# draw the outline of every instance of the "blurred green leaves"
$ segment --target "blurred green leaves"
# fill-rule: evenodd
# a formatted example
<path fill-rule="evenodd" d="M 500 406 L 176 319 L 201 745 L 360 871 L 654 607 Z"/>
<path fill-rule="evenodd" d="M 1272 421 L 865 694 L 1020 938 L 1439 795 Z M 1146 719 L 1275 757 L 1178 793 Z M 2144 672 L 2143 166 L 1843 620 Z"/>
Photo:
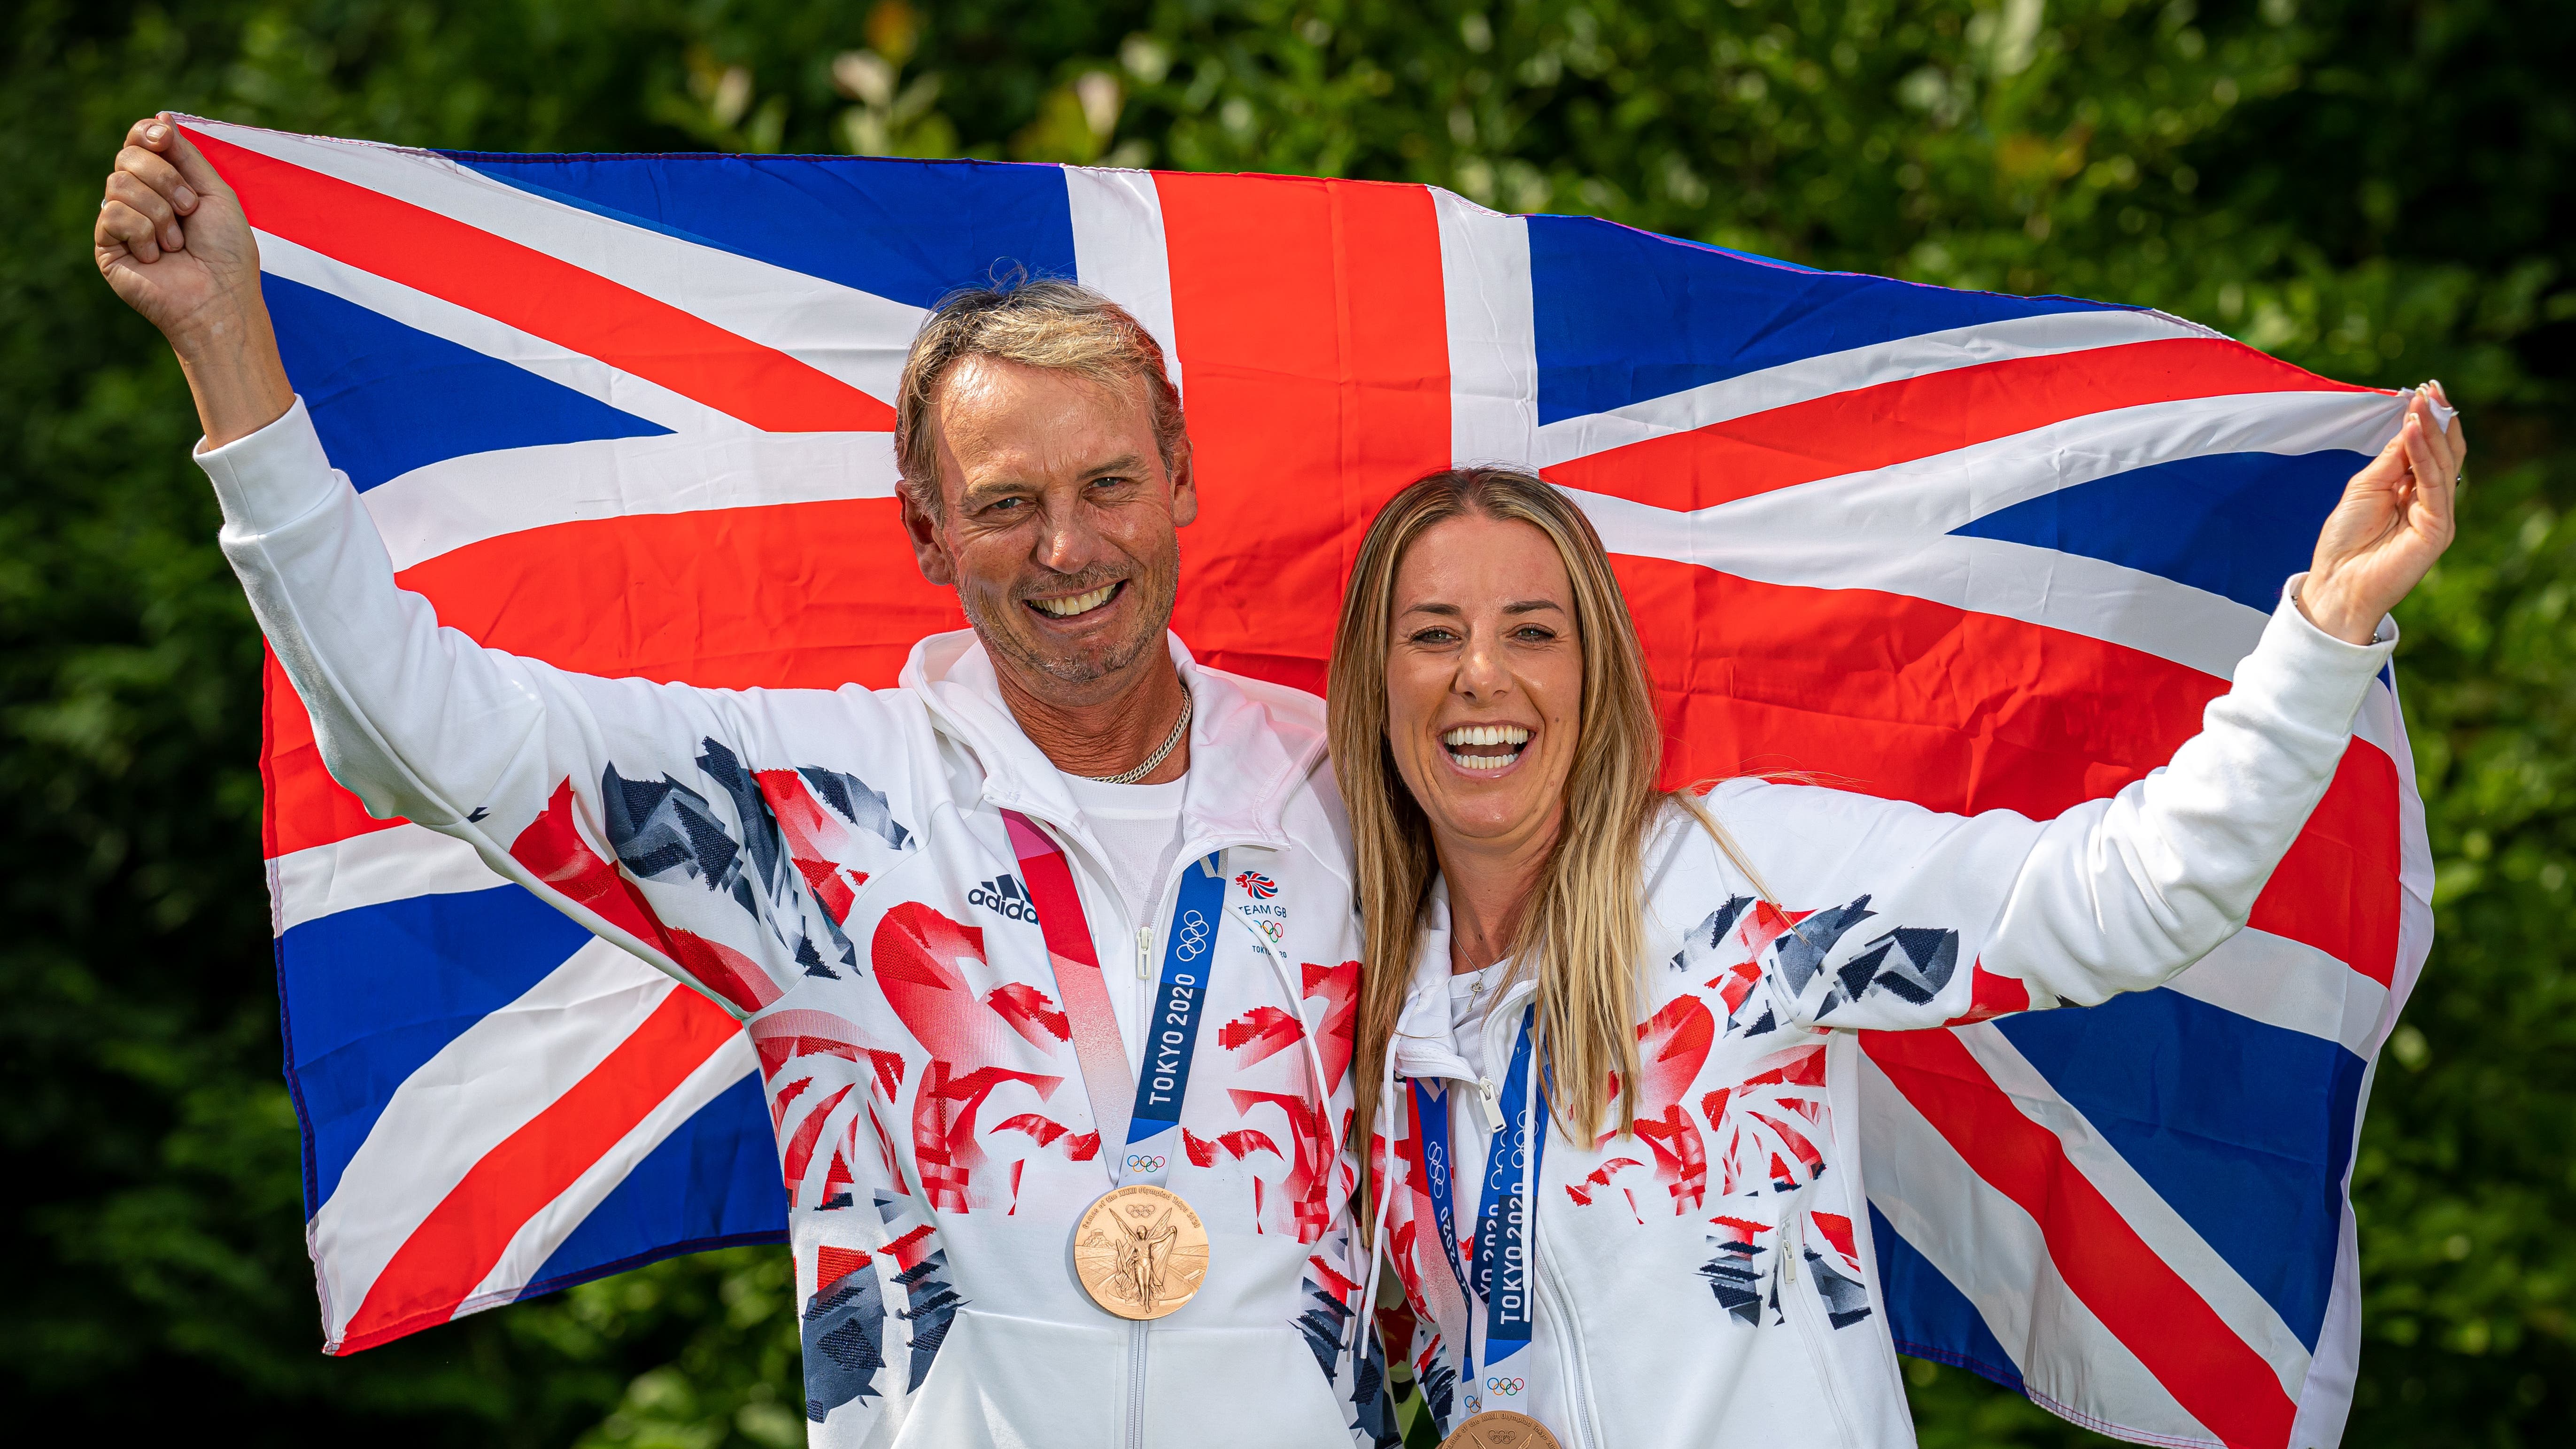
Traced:
<path fill-rule="evenodd" d="M 794 1316 L 784 1251 L 741 1249 L 663 1264 L 333 1362 L 318 1357 L 291 1114 L 282 1084 L 257 832 L 258 642 L 219 555 L 177 370 L 94 278 L 85 245 L 99 180 L 128 121 L 164 106 L 290 129 L 467 149 L 824 151 L 1278 171 L 1434 182 L 1501 209 L 1574 211 L 1811 264 L 2020 292 L 2064 291 L 2172 309 L 2340 379 L 2396 386 L 2442 376 L 2476 439 L 2461 543 L 2404 612 L 2399 668 L 2439 871 L 2434 958 L 2376 1076 L 2355 1183 L 2365 1276 L 2365 1352 L 2351 1443 L 2484 1447 L 2570 1436 L 2576 1201 L 2576 778 L 2576 286 L 2576 9 L 2476 0 L 1170 0 L 817 6 L 769 0 L 222 0 L 115 8 L 26 0 L 13 13 L 0 130 L 0 781 L 14 829 L 0 836 L 0 1041 L 15 1234 L 0 1359 L 30 1417 L 114 1434 L 135 1384 L 246 1441 L 300 1445 L 341 1430 L 393 1444 L 777 1446 L 799 1437 Z M 1924 1443 L 1932 1447 L 2101 1442 L 1958 1371 L 1908 1363 Z"/>

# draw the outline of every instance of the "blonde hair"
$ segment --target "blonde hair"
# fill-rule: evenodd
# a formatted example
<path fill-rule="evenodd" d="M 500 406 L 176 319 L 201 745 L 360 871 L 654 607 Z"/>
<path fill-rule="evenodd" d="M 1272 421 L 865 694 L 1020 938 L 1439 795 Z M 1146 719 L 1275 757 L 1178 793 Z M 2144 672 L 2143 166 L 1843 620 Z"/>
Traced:
<path fill-rule="evenodd" d="M 913 339 L 899 382 L 894 445 L 904 492 L 914 505 L 936 519 L 942 508 L 933 413 L 940 384 L 960 361 L 980 355 L 1070 374 L 1110 387 L 1140 379 L 1146 386 L 1154 435 L 1167 472 L 1187 445 L 1183 413 L 1159 343 L 1125 310 L 1090 288 L 1063 280 L 1018 278 L 951 293 L 941 301 Z"/>
<path fill-rule="evenodd" d="M 1429 822 L 1397 772 L 1387 737 L 1386 665 L 1392 634 L 1396 576 L 1407 552 L 1432 526 L 1467 515 L 1528 524 L 1549 537 L 1566 567 L 1584 670 L 1580 722 L 1558 836 L 1514 931 L 1512 955 L 1537 981 L 1537 1043 L 1555 1116 L 1584 1143 L 1597 1137 L 1615 1073 L 1618 1131 L 1627 1134 L 1634 1123 L 1638 1048 L 1639 973 L 1644 952 L 1642 846 L 1664 800 L 1678 800 L 1741 866 L 1743 858 L 1694 796 L 1658 790 L 1662 743 L 1645 656 L 1605 549 L 1585 514 L 1549 484 L 1516 469 L 1482 467 L 1435 472 L 1410 485 L 1378 513 L 1361 544 L 1344 601 L 1327 687 L 1330 749 L 1352 826 L 1365 947 L 1354 1076 L 1359 1124 L 1373 1123 L 1385 1059 L 1410 985 L 1425 901 L 1437 868 Z"/>

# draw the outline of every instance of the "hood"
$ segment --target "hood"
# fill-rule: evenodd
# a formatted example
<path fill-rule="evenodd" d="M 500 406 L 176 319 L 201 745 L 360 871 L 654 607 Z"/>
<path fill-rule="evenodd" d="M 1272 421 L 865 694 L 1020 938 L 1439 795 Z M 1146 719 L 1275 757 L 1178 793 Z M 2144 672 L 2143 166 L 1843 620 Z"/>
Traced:
<path fill-rule="evenodd" d="M 1237 840 L 1276 849 L 1289 843 L 1281 820 L 1285 804 L 1309 777 L 1326 749 L 1324 703 L 1312 694 L 1199 666 L 1179 637 L 1166 631 L 1167 648 L 1194 707 L 1189 733 L 1191 761 L 1183 794 L 1182 824 L 1185 840 Z M 970 629 L 928 636 L 915 646 L 899 676 L 899 684 L 923 699 L 936 728 L 974 756 L 983 769 L 982 803 L 1047 820 L 1097 848 L 1057 768 L 1026 736 L 1002 697 L 993 665 L 980 638 Z"/>
<path fill-rule="evenodd" d="M 1454 1048 L 1448 992 L 1451 925 L 1444 878 L 1435 877 L 1422 909 L 1410 984 L 1396 1024 L 1392 1066 L 1399 1077 L 1472 1077 L 1470 1065 Z"/>

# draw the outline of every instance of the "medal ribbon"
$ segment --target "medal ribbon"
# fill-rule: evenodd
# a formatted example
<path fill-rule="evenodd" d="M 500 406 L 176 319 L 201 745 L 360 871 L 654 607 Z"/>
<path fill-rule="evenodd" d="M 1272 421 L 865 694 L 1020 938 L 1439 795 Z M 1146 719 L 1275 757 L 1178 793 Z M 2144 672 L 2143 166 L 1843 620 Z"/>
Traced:
<path fill-rule="evenodd" d="M 1449 1102 L 1433 1098 L 1420 1078 L 1413 1081 L 1414 1104 L 1424 1142 L 1425 1183 L 1442 1248 L 1472 1312 L 1479 1301 L 1485 1306 L 1484 1377 L 1490 1377 L 1530 1343 L 1534 1311 L 1530 1240 L 1545 1143 L 1543 1130 L 1533 1142 L 1529 1128 L 1529 1087 L 1533 1049 L 1534 1006 L 1525 1010 L 1501 1093 L 1504 1122 L 1491 1134 L 1479 1199 L 1472 1268 L 1461 1256 L 1455 1229 Z M 1469 1414 L 1483 1412 L 1486 1383 L 1478 1372 L 1472 1321 L 1460 1374 Z"/>
<path fill-rule="evenodd" d="M 1185 867 L 1169 927 L 1164 934 L 1161 970 L 1147 1025 L 1144 1072 L 1131 1073 L 1084 910 L 1068 863 L 1056 842 L 1019 811 L 1002 812 L 1049 952 L 1080 1068 L 1105 1148 L 1123 1142 L 1123 1149 L 1104 1155 L 1113 1187 L 1133 1183 L 1161 1186 L 1180 1150 L 1179 1113 L 1186 1094 L 1205 1005 L 1225 882 L 1218 853 Z M 1132 1101 L 1121 1102 L 1119 1089 L 1132 1083 Z"/>

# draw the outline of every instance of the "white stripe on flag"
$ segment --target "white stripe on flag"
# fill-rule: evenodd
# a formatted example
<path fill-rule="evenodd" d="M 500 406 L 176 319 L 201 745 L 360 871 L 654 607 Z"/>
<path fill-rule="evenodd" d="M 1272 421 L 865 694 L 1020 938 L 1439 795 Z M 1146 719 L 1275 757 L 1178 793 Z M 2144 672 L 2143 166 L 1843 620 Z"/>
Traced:
<path fill-rule="evenodd" d="M 210 121 L 191 122 L 227 142 L 379 192 L 541 252 L 709 321 L 739 336 L 787 354 L 891 405 L 903 359 L 926 310 L 647 227 L 633 225 L 500 182 L 434 152 L 304 136 Z"/>
<path fill-rule="evenodd" d="M 2161 1442 L 2221 1448 L 2218 1439 L 2182 1407 L 2137 1357 L 2095 1317 L 2057 1274 L 2039 1225 L 2020 1206 L 1981 1180 L 1865 1053 L 1853 1053 L 1860 1072 L 1859 1126 L 1868 1197 L 1895 1230 L 1968 1300 L 2014 1362 L 2034 1398 L 2098 1418 L 2116 1413 L 2126 1436 L 2151 1435 Z"/>
<path fill-rule="evenodd" d="M 2374 452 L 2402 417 L 2402 401 L 2375 394 L 2320 392 L 2189 399 L 2083 415 L 2040 429 L 1889 467 L 1801 484 L 1693 511 L 1679 511 L 1569 488 L 1613 552 L 1693 564 L 1752 580 L 1798 587 L 1879 590 L 2081 633 L 2228 678 L 2259 637 L 2267 612 L 2148 573 L 2065 552 L 1948 533 L 1980 516 L 2071 486 L 2166 462 L 2247 451 L 2301 454 L 2329 449 Z"/>
<path fill-rule="evenodd" d="M 897 476 L 890 434 L 817 432 L 604 439 L 462 455 L 416 469 L 361 495 L 397 570 L 488 539 L 551 525 L 603 519 L 895 496 Z"/>
<path fill-rule="evenodd" d="M 2384 682 L 2364 699 L 2357 733 L 2385 739 L 2398 776 L 2401 899 L 2399 939 L 2389 994 L 2364 1054 L 2367 1062 L 2354 1117 L 2355 1138 L 2345 1172 L 2333 1283 L 2308 1382 L 2301 1396 L 2291 1442 L 2295 1445 L 2338 1443 L 2348 1419 L 2357 1378 L 2361 1313 L 2356 1218 L 2350 1201 L 2352 1172 L 2358 1157 L 2358 1140 L 2378 1067 L 2377 1050 L 2391 1032 L 2428 956 L 2434 927 L 2430 896 L 2434 879 L 2424 809 L 2394 687 Z"/>
<path fill-rule="evenodd" d="M 263 271 L 324 291 L 418 331 L 511 364 L 626 413 L 681 434 L 741 434 L 755 431 L 738 419 L 660 385 L 470 309 L 376 275 L 264 231 L 257 233 Z"/>
<path fill-rule="evenodd" d="M 765 433 L 675 392 L 481 315 L 262 233 L 263 269 L 331 293 L 413 328 L 521 368 L 672 431 L 672 435 L 594 440 L 470 454 L 440 460 L 379 484 L 363 496 L 398 571 L 472 543 L 535 527 L 607 517 L 893 496 L 897 475 L 890 434 L 869 432 Z"/>
<path fill-rule="evenodd" d="M 2183 1219 L 2073 1105 L 2065 1100 L 1992 1023 L 1957 1029 L 1955 1035 L 2018 1110 L 2057 1137 L 2069 1165 L 2088 1179 L 2158 1259 L 2170 1267 L 2249 1348 L 2272 1367 L 2287 1398 L 2297 1399 L 2309 1366 L 2310 1354 L 2276 1309 Z"/>
<path fill-rule="evenodd" d="M 2216 335 L 2154 312 L 2080 310 L 1978 323 L 1811 357 L 1594 414 L 1561 419 L 1538 427 L 1532 464 L 1543 467 L 1853 390 L 2001 360 L 2065 354 L 2146 341 Z"/>
<path fill-rule="evenodd" d="M 486 890 L 509 883 L 464 842 L 406 821 L 391 827 L 283 855 L 270 862 L 273 931 L 280 936 L 297 925 L 341 912 L 415 897 Z"/>
<path fill-rule="evenodd" d="M 1537 450 L 1537 375 L 1533 289 L 1526 218 L 1498 214 L 1445 190 L 1431 188 L 1442 251 L 1444 301 L 1451 382 L 1452 457 L 1455 467 L 1491 463 L 1531 467 Z"/>
<path fill-rule="evenodd" d="M 2434 924 L 2430 900 L 2435 881 L 2424 806 L 2394 686 L 2384 684 L 2365 696 L 2356 731 L 2374 740 L 2383 738 L 2397 770 L 2402 902 L 2399 946 L 2392 981 L 2391 1005 L 2377 1041 L 2394 1028 L 2396 1013 L 2410 996 L 2429 954 Z"/>
<path fill-rule="evenodd" d="M 1079 281 L 1107 295 L 1136 319 L 1163 349 L 1169 382 L 1186 397 L 1173 314 L 1167 241 L 1156 182 L 1150 171 L 1064 166 Z"/>
<path fill-rule="evenodd" d="M 2335 1042 L 2365 1059 L 2370 1053 L 2389 992 L 2375 981 L 2314 946 L 2255 929 L 2242 929 L 2163 988 L 2265 1024 Z"/>
<path fill-rule="evenodd" d="M 2334 1283 L 2312 1365 L 2298 1403 L 2289 1440 L 2291 1446 L 2340 1445 L 2357 1383 L 2360 1312 L 2358 1284 L 2357 1220 L 2350 1201 L 2351 1163 L 2349 1159 L 2339 1195 L 2339 1226 Z M 2361 1100 L 2366 1104 L 2368 1092 L 2366 1076 Z M 2361 1114 L 2356 1112 L 2355 1127 L 2358 1132 Z"/>
<path fill-rule="evenodd" d="M 640 1026 L 672 991 L 685 989 L 615 946 L 594 938 L 519 998 L 482 1018 L 415 1071 L 397 1090 L 307 1230 L 320 1275 L 327 1333 L 336 1343 L 386 1264 L 475 1164 L 581 1081 Z"/>
<path fill-rule="evenodd" d="M 2399 808 L 2401 813 L 2401 839 L 2407 838 L 2404 817 L 2411 816 L 2415 823 L 2415 839 L 2421 839 L 2422 805 L 2414 784 L 2411 753 L 2390 685 L 2382 682 L 2366 693 L 2353 722 L 2354 737 L 2371 743 L 2397 763 L 2400 776 Z M 2419 882 L 2417 857 L 2413 852 L 2401 850 L 2400 886 L 2411 896 L 2421 896 L 2430 908 L 2431 868 L 2429 853 L 2423 854 Z"/>
<path fill-rule="evenodd" d="M 692 1116 L 759 1068 L 749 1036 L 736 1032 L 561 1194 L 524 1224 L 490 1274 L 460 1303 L 460 1315 L 515 1300 L 561 1245 L 634 1169 Z"/>

